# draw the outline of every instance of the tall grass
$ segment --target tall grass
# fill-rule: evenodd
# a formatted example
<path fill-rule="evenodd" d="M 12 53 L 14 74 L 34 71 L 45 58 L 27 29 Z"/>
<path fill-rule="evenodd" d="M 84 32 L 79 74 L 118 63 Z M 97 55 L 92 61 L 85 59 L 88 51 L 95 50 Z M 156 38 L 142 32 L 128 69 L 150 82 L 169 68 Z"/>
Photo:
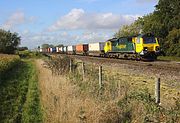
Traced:
<path fill-rule="evenodd" d="M 19 56 L 15 55 L 0 54 L 0 80 L 1 78 L 5 72 L 6 72 L 15 66 L 20 60 Z"/>
<path fill-rule="evenodd" d="M 98 65 L 90 63 L 85 63 L 85 77 L 83 80 L 82 63 L 79 61 L 73 60 L 72 67 L 73 68 L 72 72 L 68 71 L 63 74 L 68 78 L 67 81 L 71 83 L 78 91 L 73 95 L 77 95 L 83 100 L 90 100 L 95 103 L 94 109 L 85 109 L 82 105 L 79 116 L 81 122 L 88 122 L 111 123 L 118 123 L 139 122 L 137 123 L 146 122 L 178 122 L 180 119 L 180 111 L 179 113 L 180 105 L 180 99 L 177 99 L 176 104 L 171 106 L 169 108 L 157 105 L 152 95 L 147 88 L 138 90 L 137 88 L 132 88 L 135 87 L 131 85 L 135 84 L 128 81 L 132 79 L 124 79 L 129 77 L 127 76 L 129 75 L 119 76 L 119 73 L 114 74 L 111 70 L 103 70 L 103 88 L 101 89 L 99 88 L 98 75 Z M 55 70 L 54 73 L 58 73 L 59 69 L 65 69 L 57 65 L 60 64 L 67 65 L 66 70 L 69 70 L 69 64 L 70 58 L 65 57 L 66 60 L 61 60 L 64 58 L 58 59 L 60 58 L 55 58 L 58 64 L 49 65 L 51 70 Z M 49 61 L 48 64 L 54 63 L 54 61 Z M 93 111 L 93 114 L 88 113 Z M 74 106 L 74 112 L 76 109 Z"/>
<path fill-rule="evenodd" d="M 1 80 L 0 89 L 0 122 L 32 122 L 41 121 L 41 115 L 39 103 L 39 99 L 37 85 L 37 78 L 36 74 L 35 69 L 30 61 L 22 61 L 17 64 L 12 69 L 5 73 Z M 26 119 L 30 119 L 31 120 L 26 120 Z"/>

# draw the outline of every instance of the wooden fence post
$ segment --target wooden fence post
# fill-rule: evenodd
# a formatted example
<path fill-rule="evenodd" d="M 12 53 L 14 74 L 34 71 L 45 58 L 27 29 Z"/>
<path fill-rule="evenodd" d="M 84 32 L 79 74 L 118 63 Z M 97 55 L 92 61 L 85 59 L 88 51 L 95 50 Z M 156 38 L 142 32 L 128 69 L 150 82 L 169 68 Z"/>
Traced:
<path fill-rule="evenodd" d="M 85 78 L 85 71 L 84 62 L 82 62 L 82 73 L 83 81 Z"/>
<path fill-rule="evenodd" d="M 155 95 L 156 103 L 159 104 L 160 104 L 160 78 L 156 78 L 155 85 Z"/>
<path fill-rule="evenodd" d="M 102 87 L 102 83 L 103 85 L 102 80 L 102 66 L 99 66 L 99 87 L 101 90 Z"/>
<path fill-rule="evenodd" d="M 72 71 L 72 62 L 70 58 L 70 74 Z"/>

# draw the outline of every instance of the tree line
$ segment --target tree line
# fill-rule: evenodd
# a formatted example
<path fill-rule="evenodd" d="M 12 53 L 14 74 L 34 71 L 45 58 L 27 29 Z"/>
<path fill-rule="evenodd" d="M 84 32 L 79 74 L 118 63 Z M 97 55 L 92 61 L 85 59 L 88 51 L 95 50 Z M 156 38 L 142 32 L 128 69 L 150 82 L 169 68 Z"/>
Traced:
<path fill-rule="evenodd" d="M 9 32 L 11 31 L 6 31 L 2 29 L 0 29 L 0 53 L 12 54 L 15 53 L 15 49 L 16 51 L 20 43 L 21 39 L 21 37 L 17 34 L 19 33 L 14 32 L 16 33 Z"/>
<path fill-rule="evenodd" d="M 179 56 L 180 58 L 180 1 L 178 0 L 159 0 L 158 4 L 155 7 L 155 8 L 154 12 L 149 14 L 142 17 L 139 17 L 135 22 L 130 25 L 126 25 L 121 28 L 115 35 L 115 37 L 119 37 L 128 36 L 138 35 L 140 32 L 143 33 L 152 33 L 157 37 L 158 37 L 161 47 L 165 53 L 166 55 L 173 56 Z"/>

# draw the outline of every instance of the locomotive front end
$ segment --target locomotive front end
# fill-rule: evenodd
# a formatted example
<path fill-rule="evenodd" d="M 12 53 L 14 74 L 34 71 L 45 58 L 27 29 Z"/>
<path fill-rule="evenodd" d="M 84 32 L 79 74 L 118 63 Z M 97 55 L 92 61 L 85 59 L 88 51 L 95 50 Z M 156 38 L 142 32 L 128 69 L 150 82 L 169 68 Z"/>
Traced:
<path fill-rule="evenodd" d="M 143 36 L 141 37 L 142 43 L 142 52 L 141 50 L 140 55 L 144 58 L 157 59 L 158 54 L 159 55 L 160 50 L 159 46 L 160 47 L 157 39 L 154 35 L 150 34 L 145 34 L 140 36 Z"/>

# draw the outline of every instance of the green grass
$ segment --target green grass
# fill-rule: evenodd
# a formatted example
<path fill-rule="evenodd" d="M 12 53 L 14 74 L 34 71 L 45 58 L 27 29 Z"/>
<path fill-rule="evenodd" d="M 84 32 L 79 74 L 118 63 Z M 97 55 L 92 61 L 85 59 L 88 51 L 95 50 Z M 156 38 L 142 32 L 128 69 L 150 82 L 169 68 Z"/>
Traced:
<path fill-rule="evenodd" d="M 168 56 L 159 56 L 158 59 L 159 60 L 172 61 L 180 61 L 180 57 Z"/>
<path fill-rule="evenodd" d="M 38 80 L 35 67 L 34 66 L 32 62 L 28 60 L 23 60 L 25 61 L 22 61 L 15 67 L 9 71 L 2 77 L 0 87 L 0 122 L 26 122 L 24 123 L 33 122 L 41 122 L 41 113 L 39 97 L 38 84 Z"/>

